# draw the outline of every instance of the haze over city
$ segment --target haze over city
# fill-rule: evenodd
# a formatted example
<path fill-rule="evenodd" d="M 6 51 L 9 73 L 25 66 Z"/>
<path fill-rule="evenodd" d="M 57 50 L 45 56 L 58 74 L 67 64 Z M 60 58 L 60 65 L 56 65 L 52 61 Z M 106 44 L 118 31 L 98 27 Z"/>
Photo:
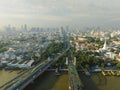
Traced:
<path fill-rule="evenodd" d="M 96 0 L 1 0 L 0 3 L 0 26 L 9 25 L 7 24 L 16 25 L 27 24 L 30 26 L 45 26 L 43 27 L 50 26 L 71 25 L 76 26 L 102 26 L 109 27 L 113 26 L 114 27 L 119 26 L 120 17 L 120 4 L 119 6 L 120 1 L 118 0 Z"/>

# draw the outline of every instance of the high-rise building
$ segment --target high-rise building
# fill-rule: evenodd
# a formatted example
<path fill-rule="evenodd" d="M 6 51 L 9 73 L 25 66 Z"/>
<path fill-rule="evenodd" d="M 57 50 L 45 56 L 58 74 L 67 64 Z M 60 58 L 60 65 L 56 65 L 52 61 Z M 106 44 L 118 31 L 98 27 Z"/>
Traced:
<path fill-rule="evenodd" d="M 24 28 L 24 30 L 27 31 L 27 25 L 25 23 Z"/>

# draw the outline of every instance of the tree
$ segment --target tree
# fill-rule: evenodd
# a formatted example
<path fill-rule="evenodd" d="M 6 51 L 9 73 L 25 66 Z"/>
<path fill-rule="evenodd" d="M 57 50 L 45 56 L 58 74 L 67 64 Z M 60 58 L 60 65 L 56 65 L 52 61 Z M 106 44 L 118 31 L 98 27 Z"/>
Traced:
<path fill-rule="evenodd" d="M 120 68 L 120 61 L 119 64 L 118 62 L 116 66 L 119 68 Z"/>
<path fill-rule="evenodd" d="M 104 69 L 105 66 L 105 63 L 103 62 L 102 61 L 101 65 Z"/>
<path fill-rule="evenodd" d="M 89 64 L 86 64 L 85 66 L 88 70 L 89 68 Z"/>
<path fill-rule="evenodd" d="M 0 48 L 0 52 L 3 52 L 7 50 L 6 48 Z"/>

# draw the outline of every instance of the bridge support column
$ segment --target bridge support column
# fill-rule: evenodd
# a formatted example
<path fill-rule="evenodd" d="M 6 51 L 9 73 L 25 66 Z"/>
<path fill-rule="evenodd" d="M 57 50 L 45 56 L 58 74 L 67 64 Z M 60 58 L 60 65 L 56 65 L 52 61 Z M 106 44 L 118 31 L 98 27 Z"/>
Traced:
<path fill-rule="evenodd" d="M 74 59 L 73 63 L 76 67 L 76 57 L 74 57 Z"/>
<path fill-rule="evenodd" d="M 64 64 L 68 65 L 68 57 L 66 57 L 66 63 Z"/>

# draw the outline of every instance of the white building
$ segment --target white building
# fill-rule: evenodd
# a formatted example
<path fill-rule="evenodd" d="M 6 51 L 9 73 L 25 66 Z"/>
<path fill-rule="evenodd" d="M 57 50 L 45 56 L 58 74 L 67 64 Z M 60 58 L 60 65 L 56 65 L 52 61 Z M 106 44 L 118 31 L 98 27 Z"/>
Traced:
<path fill-rule="evenodd" d="M 107 50 L 106 39 L 105 40 L 102 50 Z"/>

